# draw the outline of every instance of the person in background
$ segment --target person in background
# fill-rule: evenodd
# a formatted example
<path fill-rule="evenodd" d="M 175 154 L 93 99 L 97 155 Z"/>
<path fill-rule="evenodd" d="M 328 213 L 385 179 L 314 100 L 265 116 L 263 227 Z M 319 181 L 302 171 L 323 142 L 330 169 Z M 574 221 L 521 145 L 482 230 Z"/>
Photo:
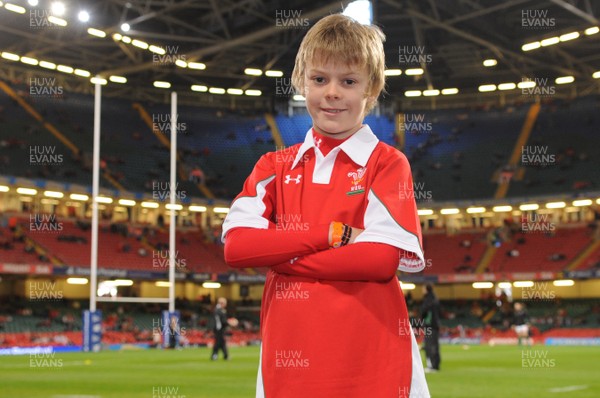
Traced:
<path fill-rule="evenodd" d="M 424 297 L 421 307 L 421 314 L 423 321 L 423 326 L 425 327 L 424 338 L 424 346 L 426 357 L 427 366 L 425 372 L 430 373 L 439 371 L 441 360 L 439 344 L 439 330 L 440 324 L 439 320 L 440 314 L 440 306 L 439 301 L 434 293 L 432 284 L 426 284 L 423 288 Z"/>

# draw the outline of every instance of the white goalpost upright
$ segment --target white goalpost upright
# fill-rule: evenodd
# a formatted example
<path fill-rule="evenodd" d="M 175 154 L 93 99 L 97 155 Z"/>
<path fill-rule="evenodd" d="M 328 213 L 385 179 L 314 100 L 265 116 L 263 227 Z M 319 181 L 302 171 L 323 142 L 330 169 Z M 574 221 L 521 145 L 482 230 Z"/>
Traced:
<path fill-rule="evenodd" d="M 176 173 L 177 165 L 177 92 L 171 92 L 171 111 L 170 172 L 170 195 L 169 207 L 170 217 L 169 240 L 169 298 L 149 297 L 145 298 L 139 297 L 97 297 L 98 261 L 98 204 L 97 199 L 99 191 L 100 166 L 101 84 L 96 81 L 94 100 L 93 159 L 92 204 L 91 250 L 90 261 L 90 301 L 89 310 L 83 312 L 83 351 L 91 351 L 96 352 L 101 350 L 101 326 L 102 314 L 97 309 L 97 302 L 151 303 L 168 303 L 168 311 L 163 311 L 161 318 L 160 327 L 163 338 L 163 346 L 169 345 L 169 340 L 175 336 L 171 331 L 171 325 L 178 331 L 179 327 L 179 312 L 175 310 L 175 268 L 176 244 L 175 237 L 176 227 L 175 208 L 177 193 Z"/>

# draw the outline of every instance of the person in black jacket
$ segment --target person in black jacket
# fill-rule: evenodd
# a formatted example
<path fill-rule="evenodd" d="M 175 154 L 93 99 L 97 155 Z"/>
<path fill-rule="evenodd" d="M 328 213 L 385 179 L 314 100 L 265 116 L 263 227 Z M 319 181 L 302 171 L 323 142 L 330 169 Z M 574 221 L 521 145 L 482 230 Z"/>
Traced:
<path fill-rule="evenodd" d="M 228 360 L 228 352 L 225 337 L 225 332 L 228 325 L 227 312 L 226 313 L 227 299 L 220 296 L 217 301 L 217 304 L 213 313 L 213 325 L 214 337 L 215 337 L 211 359 L 216 361 L 218 358 L 218 351 L 222 349 L 225 360 Z"/>
<path fill-rule="evenodd" d="M 440 364 L 441 360 L 439 344 L 440 310 L 440 305 L 438 300 L 433 291 L 433 286 L 427 283 L 424 287 L 424 295 L 421 307 L 421 315 L 423 322 L 424 330 L 424 347 L 426 355 L 427 367 L 424 371 L 428 372 L 436 372 L 440 370 Z"/>

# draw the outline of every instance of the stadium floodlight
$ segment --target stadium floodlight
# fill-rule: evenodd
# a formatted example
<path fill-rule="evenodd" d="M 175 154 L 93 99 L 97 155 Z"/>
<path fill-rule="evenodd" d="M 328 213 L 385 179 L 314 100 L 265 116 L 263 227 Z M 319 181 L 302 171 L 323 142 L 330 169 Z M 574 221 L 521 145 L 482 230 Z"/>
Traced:
<path fill-rule="evenodd" d="M 600 71 L 597 71 L 593 73 L 592 76 L 595 80 L 596 79 L 600 78 Z"/>
<path fill-rule="evenodd" d="M 400 282 L 401 288 L 403 291 L 408 290 L 413 290 L 417 287 L 416 286 L 414 283 Z"/>
<path fill-rule="evenodd" d="M 423 96 L 437 96 L 440 94 L 440 90 L 435 89 L 431 89 L 429 90 L 425 90 L 422 92 Z"/>
<path fill-rule="evenodd" d="M 521 49 L 525 52 L 540 48 L 541 47 L 541 43 L 538 41 L 535 42 L 527 43 L 523 45 Z"/>
<path fill-rule="evenodd" d="M 221 287 L 221 284 L 217 282 L 204 282 L 202 285 L 203 288 L 213 289 L 217 289 Z"/>
<path fill-rule="evenodd" d="M 91 74 L 89 71 L 81 69 L 75 69 L 74 72 L 74 74 L 82 77 L 86 77 L 86 78 L 91 76 Z"/>
<path fill-rule="evenodd" d="M 434 211 L 430 209 L 420 209 L 417 211 L 419 216 L 423 216 L 432 215 L 434 214 Z"/>
<path fill-rule="evenodd" d="M 295 94 L 295 96 L 294 94 L 292 98 L 294 101 L 298 101 L 301 102 L 306 100 L 306 99 L 303 95 L 299 94 Z"/>
<path fill-rule="evenodd" d="M 491 282 L 474 282 L 473 284 L 472 282 L 472 287 L 476 289 L 487 289 L 495 287 L 493 286 L 495 285 Z"/>
<path fill-rule="evenodd" d="M 545 205 L 546 208 L 549 209 L 555 209 L 562 208 L 566 207 L 566 203 L 561 201 L 562 202 L 550 202 Z"/>
<path fill-rule="evenodd" d="M 20 187 L 15 191 L 19 194 L 26 195 L 35 195 L 37 194 L 37 190 L 32 188 L 26 188 Z"/>
<path fill-rule="evenodd" d="M 246 75 L 253 76 L 261 76 L 263 73 L 261 69 L 253 68 L 245 68 L 244 72 Z"/>
<path fill-rule="evenodd" d="M 497 60 L 495 59 L 487 59 L 483 61 L 483 65 L 486 67 L 490 67 L 498 65 L 497 64 Z"/>
<path fill-rule="evenodd" d="M 165 49 L 164 49 L 161 47 L 154 45 L 150 45 L 148 49 L 152 52 L 161 55 L 165 55 L 166 53 Z"/>
<path fill-rule="evenodd" d="M 447 89 L 442 89 L 441 93 L 443 94 L 441 95 L 453 95 L 458 94 L 459 90 L 458 88 L 445 88 Z"/>
<path fill-rule="evenodd" d="M 201 92 L 206 92 L 208 91 L 208 87 L 203 85 L 192 85 L 191 88 L 192 91 Z"/>
<path fill-rule="evenodd" d="M 58 205 L 60 201 L 53 199 L 42 198 L 40 202 L 41 204 L 52 205 Z"/>
<path fill-rule="evenodd" d="M 68 22 L 64 19 L 51 15 L 52 16 L 48 16 L 47 20 L 51 23 L 62 27 L 67 26 Z"/>
<path fill-rule="evenodd" d="M 209 93 L 216 94 L 220 94 L 218 95 L 225 94 L 226 90 L 224 88 L 212 87 L 210 88 L 209 89 Z"/>
<path fill-rule="evenodd" d="M 478 214 L 483 213 L 486 211 L 485 207 L 470 207 L 465 211 L 470 214 Z"/>
<path fill-rule="evenodd" d="M 133 280 L 127 279 L 117 279 L 113 281 L 106 281 L 113 284 L 113 286 L 131 286 L 134 284 Z"/>
<path fill-rule="evenodd" d="M 142 202 L 141 205 L 141 207 L 146 208 L 158 208 L 159 206 L 159 204 L 155 202 Z"/>
<path fill-rule="evenodd" d="M 492 212 L 508 212 L 512 211 L 512 206 L 506 205 L 502 205 L 500 206 L 494 206 L 492 210 L 494 211 Z"/>
<path fill-rule="evenodd" d="M 250 96 L 260 96 L 262 95 L 262 91 L 261 90 L 253 89 L 249 89 L 244 91 L 245 95 Z"/>
<path fill-rule="evenodd" d="M 541 40 L 540 44 L 544 47 L 553 45 L 559 43 L 560 41 L 559 37 L 555 36 L 553 37 Z"/>
<path fill-rule="evenodd" d="M 575 79 L 574 76 L 561 76 L 563 77 L 558 77 L 555 79 L 555 83 L 558 84 L 566 84 L 574 82 Z"/>
<path fill-rule="evenodd" d="M 122 36 L 121 41 L 125 43 L 130 44 L 132 40 L 129 36 Z"/>
<path fill-rule="evenodd" d="M 119 41 L 122 40 L 123 37 L 124 36 L 119 33 L 114 33 L 112 36 L 112 37 L 115 41 Z"/>
<path fill-rule="evenodd" d="M 96 197 L 96 202 L 98 203 L 111 204 L 113 201 L 113 199 L 109 197 L 99 196 Z"/>
<path fill-rule="evenodd" d="M 170 282 L 166 281 L 156 281 L 155 284 L 155 286 L 160 287 L 169 287 L 171 286 Z"/>
<path fill-rule="evenodd" d="M 106 37 L 106 33 L 103 31 L 99 29 L 92 28 L 88 28 L 87 30 L 88 34 L 101 38 L 105 38 Z"/>
<path fill-rule="evenodd" d="M 90 15 L 87 11 L 83 10 L 78 13 L 78 20 L 81 22 L 88 22 L 90 19 Z"/>
<path fill-rule="evenodd" d="M 26 12 L 26 9 L 18 5 L 16 5 L 11 3 L 7 3 L 3 6 L 8 10 L 16 13 L 23 14 Z"/>
<path fill-rule="evenodd" d="M 89 200 L 89 196 L 84 194 L 70 194 L 69 198 L 73 200 L 81 201 L 85 201 Z"/>
<path fill-rule="evenodd" d="M 421 68 L 411 68 L 405 70 L 405 74 L 408 76 L 413 76 L 422 75 L 424 72 L 425 71 Z"/>
<path fill-rule="evenodd" d="M 228 94 L 233 95 L 242 95 L 244 94 L 244 90 L 236 88 L 228 88 L 227 91 Z"/>
<path fill-rule="evenodd" d="M 422 95 L 422 92 L 419 90 L 407 90 L 409 91 L 405 91 L 404 94 L 407 97 L 418 97 Z"/>
<path fill-rule="evenodd" d="M 111 75 L 109 78 L 110 81 L 115 83 L 119 83 L 122 84 L 127 83 L 127 78 L 122 76 Z"/>
<path fill-rule="evenodd" d="M 534 286 L 534 282 L 532 281 L 517 281 L 513 282 L 513 284 L 514 287 L 524 288 L 528 287 L 532 287 Z"/>
<path fill-rule="evenodd" d="M 54 198 L 59 198 L 59 199 L 64 197 L 64 193 L 56 191 L 45 191 L 44 194 L 44 196 Z"/>
<path fill-rule="evenodd" d="M 399 76 L 402 74 L 402 70 L 400 69 L 387 69 L 384 71 L 384 75 L 387 76 Z"/>
<path fill-rule="evenodd" d="M 265 73 L 266 76 L 269 77 L 281 77 L 283 76 L 283 72 L 278 70 L 267 70 Z"/>
<path fill-rule="evenodd" d="M 56 69 L 56 64 L 52 63 L 53 62 L 44 61 L 40 61 L 39 64 L 39 66 L 44 68 L 53 70 Z"/>
<path fill-rule="evenodd" d="M 188 209 L 189 211 L 196 212 L 205 212 L 207 211 L 207 207 L 205 206 L 194 205 L 190 205 Z"/>
<path fill-rule="evenodd" d="M 58 65 L 56 69 L 57 70 L 61 72 L 71 74 L 74 72 L 74 68 L 71 67 L 66 65 Z"/>
<path fill-rule="evenodd" d="M 38 65 L 39 61 L 35 58 L 27 57 L 24 56 L 20 58 L 20 61 L 23 63 L 31 65 Z"/>
<path fill-rule="evenodd" d="M 143 49 L 147 49 L 149 48 L 149 44 L 145 42 L 140 40 L 134 39 L 131 44 L 136 47 Z"/>
<path fill-rule="evenodd" d="M 178 59 L 175 61 L 175 65 L 182 68 L 187 68 L 187 62 L 184 61 L 180 59 Z"/>
<path fill-rule="evenodd" d="M 572 286 L 575 284 L 574 280 L 564 279 L 566 280 L 557 280 L 553 281 L 553 285 L 556 286 L 564 286 L 562 287 Z"/>
<path fill-rule="evenodd" d="M 499 284 L 498 282 L 498 287 L 502 289 L 508 289 L 512 287 L 512 284 L 509 282 L 500 282 Z"/>
<path fill-rule="evenodd" d="M 519 210 L 524 211 L 532 211 L 540 209 L 538 204 L 533 204 L 533 203 L 531 204 L 524 204 L 519 206 Z"/>
<path fill-rule="evenodd" d="M 33 7 L 36 7 L 39 3 L 39 1 L 37 0 L 28 0 L 28 4 Z"/>
<path fill-rule="evenodd" d="M 214 207 L 213 212 L 215 213 L 219 213 L 224 214 L 228 213 L 230 209 L 226 207 Z"/>
<path fill-rule="evenodd" d="M 56 1 L 52 3 L 50 8 L 53 15 L 61 16 L 65 14 L 66 10 L 65 4 L 59 1 Z"/>
<path fill-rule="evenodd" d="M 599 197 L 596 201 L 597 202 L 595 203 L 600 205 L 600 199 Z"/>
<path fill-rule="evenodd" d="M 484 85 L 480 85 L 478 88 L 478 91 L 483 92 L 490 92 L 495 91 L 497 87 L 496 86 L 495 84 L 488 84 Z"/>
<path fill-rule="evenodd" d="M 130 29 L 131 28 L 129 24 L 127 23 L 122 23 L 120 27 L 123 32 L 128 32 Z"/>
<path fill-rule="evenodd" d="M 166 203 L 165 208 L 170 210 L 174 210 L 178 211 L 183 209 L 183 206 L 180 204 L 167 204 Z"/>
<path fill-rule="evenodd" d="M 7 52 L 2 52 L 1 54 L 2 58 L 13 61 L 19 61 L 20 58 L 19 55 Z"/>
<path fill-rule="evenodd" d="M 444 208 L 446 209 L 441 209 L 440 212 L 443 215 L 450 215 L 459 214 L 460 212 L 461 211 L 457 208 Z"/>
<path fill-rule="evenodd" d="M 9 187 L 4 185 L 0 185 L 0 192 L 7 192 L 11 189 Z"/>
<path fill-rule="evenodd" d="M 171 83 L 163 81 L 154 81 L 153 84 L 154 87 L 159 88 L 165 88 L 167 89 L 171 87 Z"/>
<path fill-rule="evenodd" d="M 515 83 L 507 82 L 508 83 L 504 83 L 498 84 L 498 90 L 509 90 L 516 89 L 517 85 Z"/>
<path fill-rule="evenodd" d="M 600 28 L 596 26 L 597 27 L 591 27 L 586 29 L 584 32 L 586 35 L 590 35 L 597 34 L 600 30 Z"/>
<path fill-rule="evenodd" d="M 106 85 L 108 83 L 106 79 L 99 77 L 92 77 L 90 80 L 91 83 L 94 84 Z"/>
<path fill-rule="evenodd" d="M 189 69 L 202 70 L 206 69 L 206 65 L 204 63 L 198 62 L 189 62 L 188 61 L 187 66 Z"/>
<path fill-rule="evenodd" d="M 71 278 L 67 278 L 67 284 L 81 285 L 85 285 L 89 282 L 87 278 L 79 277 L 69 277 Z"/>
<path fill-rule="evenodd" d="M 536 86 L 536 82 L 533 80 L 523 80 L 517 84 L 517 87 L 521 89 L 526 88 L 532 88 Z"/>
<path fill-rule="evenodd" d="M 572 202 L 572 205 L 576 207 L 588 206 L 592 205 L 592 200 L 590 199 L 579 199 L 581 200 L 576 200 Z"/>
<path fill-rule="evenodd" d="M 562 42 L 573 40 L 579 38 L 580 36 L 579 32 L 569 32 L 571 33 L 564 34 L 559 37 L 559 40 Z"/>
<path fill-rule="evenodd" d="M 126 199 L 119 199 L 118 203 L 119 205 L 128 206 L 135 206 L 136 202 L 134 200 Z"/>

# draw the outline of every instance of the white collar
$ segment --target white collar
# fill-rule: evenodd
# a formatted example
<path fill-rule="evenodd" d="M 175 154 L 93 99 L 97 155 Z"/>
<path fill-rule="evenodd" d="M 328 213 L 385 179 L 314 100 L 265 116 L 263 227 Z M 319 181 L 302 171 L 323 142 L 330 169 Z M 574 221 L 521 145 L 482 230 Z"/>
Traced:
<path fill-rule="evenodd" d="M 365 124 L 355 133 L 349 138 L 337 147 L 344 151 L 353 161 L 363 167 L 366 165 L 371 155 L 379 141 L 368 125 Z M 291 168 L 295 168 L 306 151 L 307 151 L 311 148 L 316 148 L 311 126 L 306 135 L 304 142 L 300 147 Z"/>

